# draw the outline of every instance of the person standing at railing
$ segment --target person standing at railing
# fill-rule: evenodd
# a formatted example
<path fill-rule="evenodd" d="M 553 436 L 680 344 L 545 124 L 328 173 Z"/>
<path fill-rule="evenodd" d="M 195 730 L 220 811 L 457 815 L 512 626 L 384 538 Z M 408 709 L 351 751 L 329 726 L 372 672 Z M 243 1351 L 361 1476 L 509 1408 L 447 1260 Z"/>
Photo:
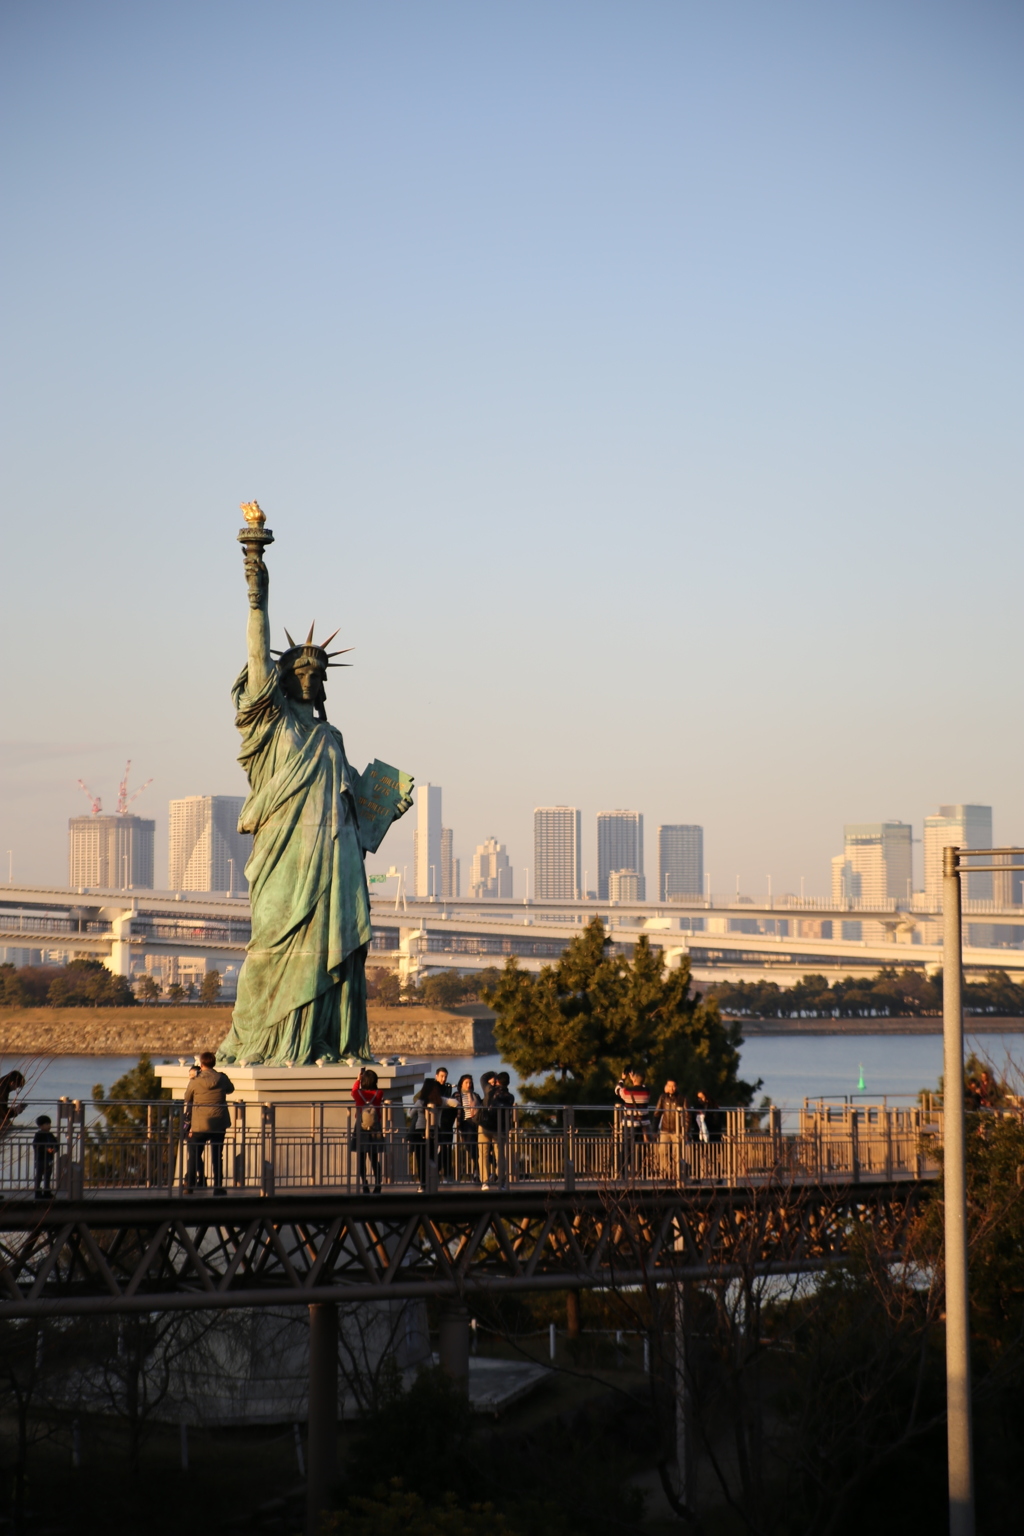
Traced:
<path fill-rule="evenodd" d="M 191 1101 L 186 1100 L 183 1107 L 182 1118 L 182 1138 L 187 1141 L 191 1133 L 192 1110 L 193 1106 Z M 205 1171 L 202 1158 L 200 1158 L 196 1184 L 200 1187 L 205 1187 L 206 1183 Z M 188 1070 L 188 1076 L 189 1082 L 197 1077 L 202 1069 L 197 1063 L 193 1063 Z"/>
<path fill-rule="evenodd" d="M 46 1115 L 39 1115 L 36 1120 L 37 1129 L 33 1136 L 34 1190 L 36 1199 L 48 1198 L 51 1194 L 52 1175 L 59 1141 L 52 1131 L 52 1119 Z"/>
<path fill-rule="evenodd" d="M 705 1144 L 722 1143 L 725 1127 L 725 1115 L 714 1099 L 701 1088 L 696 1096 L 695 1118 L 699 1140 Z"/>
<path fill-rule="evenodd" d="M 230 1125 L 230 1112 L 227 1106 L 227 1095 L 234 1091 L 234 1085 L 226 1074 L 215 1069 L 216 1058 L 214 1052 L 206 1051 L 199 1056 L 200 1072 L 187 1084 L 184 1097 L 187 1114 L 191 1105 L 191 1122 L 187 1141 L 188 1157 L 186 1193 L 194 1192 L 201 1170 L 205 1176 L 205 1146 L 210 1145 L 215 1196 L 224 1196 L 223 1171 L 223 1146 L 225 1135 Z"/>
<path fill-rule="evenodd" d="M 681 1170 L 682 1149 L 685 1142 L 688 1105 L 684 1097 L 679 1094 L 675 1079 L 667 1079 L 655 1107 L 655 1114 L 662 1176 L 678 1177 Z"/>
<path fill-rule="evenodd" d="M 454 1171 L 454 1141 L 457 1116 L 456 1089 L 448 1080 L 448 1069 L 440 1066 L 435 1073 L 435 1079 L 438 1084 L 444 1101 L 441 1107 L 438 1134 L 438 1150 L 439 1174 L 444 1182 L 451 1182 Z"/>
<path fill-rule="evenodd" d="M 634 1148 L 641 1147 L 651 1139 L 650 1094 L 644 1082 L 642 1071 L 632 1069 L 625 1072 L 616 1085 L 614 1093 L 621 1107 L 621 1124 L 625 1171 L 632 1165 Z"/>
<path fill-rule="evenodd" d="M 482 1098 L 475 1092 L 473 1076 L 465 1074 L 458 1081 L 456 1096 L 459 1144 L 466 1147 L 466 1165 L 468 1166 L 470 1179 L 478 1181 L 477 1165 L 478 1149 L 478 1115 L 482 1105 Z"/>
<path fill-rule="evenodd" d="M 351 1089 L 356 1106 L 357 1121 L 352 1141 L 358 1152 L 360 1166 L 356 1174 L 361 1178 L 363 1194 L 371 1192 L 367 1175 L 367 1163 L 373 1174 L 373 1194 L 379 1194 L 381 1189 L 380 1155 L 383 1144 L 383 1092 L 378 1085 L 378 1075 L 372 1069 L 364 1068 Z"/>
<path fill-rule="evenodd" d="M 510 1090 L 510 1076 L 506 1071 L 496 1074 L 486 1093 L 483 1106 L 478 1113 L 478 1157 L 481 1188 L 490 1189 L 491 1168 L 495 1168 L 497 1186 L 504 1189 L 507 1185 L 507 1162 L 512 1110 L 516 1101 Z"/>
<path fill-rule="evenodd" d="M 432 1163 L 436 1160 L 436 1141 L 441 1109 L 444 1099 L 436 1079 L 428 1078 L 416 1096 L 410 1113 L 408 1137 L 412 1167 L 422 1192 L 426 1188 L 428 1155 Z"/>

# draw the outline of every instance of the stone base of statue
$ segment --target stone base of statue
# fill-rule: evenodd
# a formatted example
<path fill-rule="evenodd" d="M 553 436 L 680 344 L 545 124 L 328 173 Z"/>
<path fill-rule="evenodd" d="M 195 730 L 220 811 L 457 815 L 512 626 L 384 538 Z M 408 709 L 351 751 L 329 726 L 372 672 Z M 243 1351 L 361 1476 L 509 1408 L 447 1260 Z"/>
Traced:
<path fill-rule="evenodd" d="M 307 1130 L 321 1124 L 326 1128 L 348 1128 L 353 1103 L 352 1089 L 365 1062 L 357 1065 L 339 1063 L 303 1066 L 232 1065 L 225 1069 L 235 1088 L 228 1102 L 245 1105 L 245 1114 L 258 1116 L 260 1106 L 273 1105 L 277 1129 Z M 400 1062 L 372 1062 L 386 1103 L 397 1104 L 419 1089 L 433 1068 L 430 1059 L 409 1059 Z M 158 1077 L 175 1099 L 183 1098 L 192 1062 L 181 1057 L 178 1064 L 155 1067 Z"/>

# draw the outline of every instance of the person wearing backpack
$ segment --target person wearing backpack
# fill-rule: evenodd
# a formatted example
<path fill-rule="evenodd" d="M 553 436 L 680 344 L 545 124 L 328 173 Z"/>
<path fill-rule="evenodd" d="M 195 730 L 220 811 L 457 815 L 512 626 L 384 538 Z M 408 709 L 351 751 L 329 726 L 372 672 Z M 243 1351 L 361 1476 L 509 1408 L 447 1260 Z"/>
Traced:
<path fill-rule="evenodd" d="M 478 1154 L 481 1188 L 489 1189 L 492 1164 L 496 1166 L 498 1188 L 505 1188 L 507 1184 L 507 1153 L 512 1109 L 516 1101 L 509 1089 L 510 1076 L 506 1071 L 495 1075 L 486 1093 L 483 1108 L 478 1112 L 477 1125 Z"/>
<path fill-rule="evenodd" d="M 357 1177 L 361 1177 L 363 1193 L 371 1193 L 367 1172 L 368 1165 L 373 1177 L 373 1194 L 379 1194 L 381 1189 L 380 1155 L 383 1144 L 382 1114 L 383 1092 L 378 1085 L 378 1075 L 371 1069 L 364 1067 L 352 1089 L 352 1096 L 356 1106 L 356 1128 L 353 1139 L 358 1155 Z"/>

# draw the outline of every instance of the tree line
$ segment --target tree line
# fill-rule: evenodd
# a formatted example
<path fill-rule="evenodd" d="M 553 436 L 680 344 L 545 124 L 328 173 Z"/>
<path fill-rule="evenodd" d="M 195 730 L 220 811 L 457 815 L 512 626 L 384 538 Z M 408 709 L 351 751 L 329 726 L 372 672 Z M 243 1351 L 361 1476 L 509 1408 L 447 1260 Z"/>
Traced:
<path fill-rule="evenodd" d="M 771 981 L 713 983 L 707 993 L 725 1013 L 752 1018 L 830 1018 L 905 1017 L 940 1015 L 942 1010 L 942 975 L 927 976 L 923 971 L 907 968 L 883 967 L 873 979 L 848 977 L 832 981 L 822 975 L 810 974 L 787 988 Z M 965 1010 L 973 1015 L 1024 1017 L 1024 985 L 1015 984 L 1004 970 L 991 971 L 984 982 L 966 982 L 963 993 Z"/>
<path fill-rule="evenodd" d="M 0 963 L 0 1005 L 10 1008 L 55 1007 L 130 1007 L 139 1002 L 154 1002 L 164 994 L 170 1003 L 200 1002 L 205 1005 L 217 1004 L 221 990 L 221 975 L 216 969 L 207 971 L 199 985 L 172 983 L 164 989 L 154 976 L 148 975 L 135 979 L 113 974 L 99 960 L 79 957 L 63 967 L 35 966 L 16 967 L 10 963 Z"/>
<path fill-rule="evenodd" d="M 482 1000 L 483 992 L 497 981 L 501 971 L 496 967 L 489 967 L 468 975 L 463 975 L 452 968 L 428 976 L 419 981 L 405 981 L 395 972 L 382 967 L 367 967 L 367 999 L 381 1006 L 426 1006 L 440 1008 L 451 1008 L 465 1002 Z"/>

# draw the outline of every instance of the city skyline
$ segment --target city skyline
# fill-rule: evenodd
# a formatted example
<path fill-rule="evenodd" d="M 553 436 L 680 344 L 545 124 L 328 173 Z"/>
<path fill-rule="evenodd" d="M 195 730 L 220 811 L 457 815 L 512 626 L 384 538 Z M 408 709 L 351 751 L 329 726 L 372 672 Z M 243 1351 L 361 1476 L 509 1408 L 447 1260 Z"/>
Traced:
<path fill-rule="evenodd" d="M 991 845 L 996 837 L 993 806 L 944 802 L 921 817 L 917 825 L 896 819 L 873 824 L 843 823 L 844 853 L 820 861 L 816 879 L 774 883 L 774 894 L 873 900 L 907 895 L 908 868 L 913 892 L 937 895 L 942 845 L 959 840 L 964 847 Z M 413 857 L 402 843 L 402 821 L 394 828 L 391 858 L 369 859 L 367 869 L 376 874 L 391 866 L 404 868 L 409 893 L 447 898 L 471 894 L 472 873 L 463 887 L 461 867 L 476 871 L 486 850 L 492 858 L 499 851 L 504 875 L 500 892 L 505 899 L 516 868 L 515 848 L 491 836 L 469 849 L 470 837 L 458 838 L 454 830 L 442 824 L 442 786 L 428 783 L 417 787 L 414 808 L 403 824 Z M 184 815 L 190 806 L 218 806 L 222 847 L 215 865 L 226 886 L 233 880 L 238 895 L 245 891 L 242 870 L 249 851 L 246 839 L 234 828 L 244 796 L 189 796 L 168 803 L 168 818 L 156 822 L 135 816 L 80 815 L 67 820 L 65 866 L 70 881 L 75 859 L 100 857 L 82 843 L 76 856 L 74 828 L 92 826 L 90 849 L 99 824 L 139 822 L 145 844 L 133 883 L 141 888 L 200 889 L 199 885 L 176 883 L 173 849 L 175 810 Z M 707 881 L 702 877 L 696 890 L 698 868 L 703 877 L 705 829 L 697 824 L 665 823 L 657 826 L 658 883 L 647 892 L 643 874 L 628 900 L 666 901 L 676 894 L 706 894 Z M 580 807 L 552 807 L 571 811 L 578 820 L 579 891 L 584 897 L 589 887 L 598 899 L 609 899 L 599 895 L 601 828 L 624 818 L 639 836 L 640 860 L 643 856 L 643 812 L 596 812 L 592 840 L 585 837 L 586 819 Z M 430 794 L 436 838 L 434 886 L 425 875 L 422 891 L 417 884 L 416 846 L 421 800 Z M 974 899 L 991 899 L 997 885 L 1005 893 L 1020 892 L 1021 877 L 968 876 L 968 894 Z M 759 893 L 759 881 L 745 882 L 741 873 L 717 875 L 708 867 L 715 894 L 726 895 L 739 888 L 745 896 Z M 522 896 L 527 881 L 533 894 L 536 881 L 536 824 L 538 812 L 534 810 L 530 861 L 519 860 Z M 62 886 L 63 876 L 32 880 L 11 865 L 16 882 Z M 157 852 L 154 830 L 169 825 L 170 831 L 165 857 Z M 771 870 L 760 881 L 762 891 L 771 885 Z M 227 861 L 233 854 L 238 872 L 232 877 Z M 71 884 L 102 884 L 98 879 L 78 879 Z M 680 877 L 683 866 L 694 875 Z"/>

